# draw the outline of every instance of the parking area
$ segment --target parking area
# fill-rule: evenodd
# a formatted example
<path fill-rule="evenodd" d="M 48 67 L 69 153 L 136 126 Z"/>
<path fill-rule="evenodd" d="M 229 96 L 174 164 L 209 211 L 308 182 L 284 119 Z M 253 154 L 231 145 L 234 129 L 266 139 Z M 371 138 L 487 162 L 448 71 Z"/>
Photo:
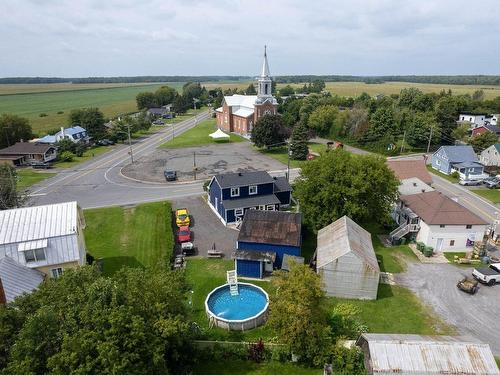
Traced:
<path fill-rule="evenodd" d="M 191 197 L 179 199 L 172 201 L 172 207 L 174 210 L 180 208 L 187 208 L 190 214 L 191 220 L 192 241 L 195 245 L 196 251 L 195 255 L 206 257 L 208 252 L 215 244 L 215 248 L 223 253 L 225 259 L 231 259 L 231 254 L 234 249 L 238 234 L 237 230 L 226 228 L 211 210 L 202 197 Z M 176 254 L 180 254 L 180 248 L 176 240 Z"/>
<path fill-rule="evenodd" d="M 451 264 L 425 264 L 410 262 L 406 273 L 395 275 L 397 283 L 410 289 L 418 295 L 422 302 L 429 306 L 447 323 L 457 328 L 457 334 L 473 336 L 490 345 L 495 356 L 500 356 L 500 337 L 499 333 L 500 321 L 499 315 L 500 307 L 500 284 L 490 287 L 481 285 L 479 291 L 473 296 L 459 290 L 455 284 L 466 275 L 471 277 L 472 268 L 458 267 Z"/>
<path fill-rule="evenodd" d="M 280 170 L 286 168 L 283 164 L 254 150 L 249 142 L 201 146 L 190 148 L 168 149 L 157 149 L 153 154 L 142 157 L 133 164 L 128 165 L 122 169 L 122 174 L 135 179 L 148 182 L 165 182 L 164 171 L 168 169 L 177 171 L 178 181 L 192 181 L 194 177 L 193 169 L 196 165 L 196 180 L 206 179 L 216 174 L 228 172 L 236 172 L 242 170 Z"/>

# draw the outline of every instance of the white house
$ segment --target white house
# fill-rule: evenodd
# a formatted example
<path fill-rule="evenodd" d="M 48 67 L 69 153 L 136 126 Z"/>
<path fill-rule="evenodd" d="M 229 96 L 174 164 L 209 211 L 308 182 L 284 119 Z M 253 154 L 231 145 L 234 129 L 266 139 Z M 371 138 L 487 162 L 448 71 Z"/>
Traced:
<path fill-rule="evenodd" d="M 473 114 L 461 113 L 457 122 L 458 123 L 462 123 L 466 122 L 471 123 L 471 129 L 484 125 L 486 117 L 486 115 L 482 114 Z"/>
<path fill-rule="evenodd" d="M 396 240 L 410 234 L 416 235 L 416 240 L 423 243 L 427 246 L 433 247 L 435 252 L 450 252 L 463 251 L 473 246 L 475 241 L 483 239 L 488 223 L 461 205 L 437 191 L 401 196 L 393 212 L 393 217 L 399 226 L 390 235 L 391 239 Z"/>
<path fill-rule="evenodd" d="M 321 277 L 323 288 L 327 295 L 343 298 L 360 299 L 377 299 L 380 270 L 371 240 L 371 234 L 348 217 L 345 216 L 318 231 L 316 255 L 316 271 Z"/>
<path fill-rule="evenodd" d="M 500 143 L 496 143 L 482 151 L 479 158 L 481 163 L 486 166 L 500 166 Z"/>
<path fill-rule="evenodd" d="M 500 114 L 492 114 L 492 115 L 488 117 L 484 120 L 492 125 L 500 125 L 500 122 L 498 121 L 500 117 Z"/>
<path fill-rule="evenodd" d="M 37 143 L 53 144 L 60 141 L 65 138 L 69 139 L 75 143 L 88 143 L 90 139 L 87 134 L 87 131 L 83 128 L 79 126 L 75 126 L 70 128 L 66 128 L 61 127 L 61 130 L 54 135 L 47 135 L 35 141 Z"/>
<path fill-rule="evenodd" d="M 86 261 L 86 251 L 83 233 L 84 223 L 83 215 L 76 202 L 66 202 L 57 204 L 13 209 L 0 211 L 0 259 L 8 256 L 18 263 L 27 267 L 38 270 L 51 277 L 57 277 L 66 269 L 84 265 Z"/>

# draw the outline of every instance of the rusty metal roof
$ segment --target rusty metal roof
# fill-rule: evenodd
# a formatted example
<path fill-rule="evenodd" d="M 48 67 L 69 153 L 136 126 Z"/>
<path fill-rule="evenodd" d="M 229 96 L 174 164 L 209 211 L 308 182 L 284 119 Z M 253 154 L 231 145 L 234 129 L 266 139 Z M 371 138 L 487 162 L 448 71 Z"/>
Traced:
<path fill-rule="evenodd" d="M 408 374 L 450 374 L 473 375 L 492 375 L 500 373 L 489 345 L 470 337 L 460 336 L 429 336 L 394 334 L 363 334 L 357 341 L 357 345 L 361 346 L 365 352 L 365 356 L 369 353 L 369 361 L 373 374 L 383 373 L 381 374 L 395 373 L 403 375 Z"/>

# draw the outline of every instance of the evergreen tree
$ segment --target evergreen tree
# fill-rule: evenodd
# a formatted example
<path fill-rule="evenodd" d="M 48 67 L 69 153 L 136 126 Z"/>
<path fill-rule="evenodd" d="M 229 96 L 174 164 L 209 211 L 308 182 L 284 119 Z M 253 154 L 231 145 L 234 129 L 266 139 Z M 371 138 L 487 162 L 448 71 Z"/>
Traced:
<path fill-rule="evenodd" d="M 291 137 L 290 146 L 291 158 L 295 160 L 305 160 L 308 154 L 308 147 L 307 143 L 308 139 L 308 131 L 306 127 L 302 124 L 298 124 L 293 130 Z"/>

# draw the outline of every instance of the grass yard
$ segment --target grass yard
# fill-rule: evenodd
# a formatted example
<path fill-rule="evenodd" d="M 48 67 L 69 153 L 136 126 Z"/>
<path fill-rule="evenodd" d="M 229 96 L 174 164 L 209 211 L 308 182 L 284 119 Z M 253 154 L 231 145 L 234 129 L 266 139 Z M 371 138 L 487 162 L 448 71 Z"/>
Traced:
<path fill-rule="evenodd" d="M 453 334 L 452 329 L 445 324 L 440 318 L 432 313 L 431 310 L 424 305 L 413 292 L 403 287 L 380 284 L 378 291 L 378 299 L 372 301 L 348 300 L 336 298 L 328 298 L 332 308 L 337 304 L 341 302 L 352 304 L 360 309 L 360 320 L 369 327 L 369 332 L 376 333 L 390 333 L 413 334 L 431 335 L 440 334 Z"/>
<path fill-rule="evenodd" d="M 157 202 L 143 204 L 128 208 L 116 207 L 84 210 L 86 224 L 85 235 L 87 250 L 95 259 L 103 258 L 103 273 L 107 275 L 113 274 L 123 266 L 137 267 L 142 266 L 154 266 L 159 265 L 164 267 L 171 257 L 173 252 L 174 240 L 172 229 L 172 214 L 170 202 Z"/>
<path fill-rule="evenodd" d="M 279 161 L 285 165 L 287 165 L 288 161 L 288 147 L 285 146 L 281 147 L 274 147 L 269 150 L 256 148 L 255 149 L 263 154 L 272 158 Z M 309 141 L 308 146 L 310 151 L 318 153 L 322 152 L 326 150 L 326 145 L 318 143 L 310 142 Z M 290 159 L 290 168 L 299 168 L 308 161 L 302 160 L 294 160 Z"/>
<path fill-rule="evenodd" d="M 115 147 L 111 146 L 96 146 L 86 150 L 81 157 L 75 156 L 72 161 L 57 161 L 53 163 L 54 167 L 59 168 L 69 168 L 73 167 L 78 164 L 91 159 L 102 154 L 112 150 Z"/>
<path fill-rule="evenodd" d="M 250 361 L 231 360 L 222 362 L 214 362 L 201 364 L 194 369 L 194 374 L 215 375 L 231 375 L 235 374 L 252 375 L 274 375 L 279 374 L 302 375 L 318 375 L 323 373 L 322 369 L 305 368 L 293 363 L 266 362 L 258 364 Z"/>
<path fill-rule="evenodd" d="M 438 171 L 434 169 L 433 169 L 431 165 L 427 165 L 426 167 L 429 172 L 436 175 L 441 177 L 452 183 L 457 183 L 459 182 L 459 178 L 458 177 L 454 177 L 450 175 L 447 175 Z"/>
<path fill-rule="evenodd" d="M 23 191 L 27 189 L 33 185 L 38 183 L 48 178 L 55 176 L 57 174 L 44 171 L 33 170 L 32 168 L 25 168 L 16 170 L 17 176 L 17 188 L 19 191 Z"/>
<path fill-rule="evenodd" d="M 209 328 L 204 303 L 208 293 L 216 287 L 226 283 L 226 271 L 234 269 L 234 262 L 229 260 L 198 258 L 188 258 L 186 272 L 187 280 L 191 284 L 193 292 L 192 303 L 192 317 L 209 339 L 215 340 L 238 341 L 248 341 L 257 340 L 261 337 L 268 340 L 272 334 L 265 326 L 244 332 L 236 331 L 228 331 L 217 327 Z M 267 281 L 253 281 L 251 282 L 263 288 L 270 294 L 271 284 Z"/>
<path fill-rule="evenodd" d="M 456 263 L 455 260 L 455 256 L 459 258 L 463 258 L 466 256 L 466 252 L 443 252 L 443 254 L 448 261 L 452 264 L 462 267 L 471 267 L 471 264 L 464 264 Z"/>
<path fill-rule="evenodd" d="M 496 204 L 500 203 L 500 191 L 495 189 L 471 189 L 471 191 L 495 204 Z"/>
<path fill-rule="evenodd" d="M 161 145 L 160 148 L 180 148 L 214 144 L 222 144 L 240 142 L 244 141 L 246 139 L 234 134 L 230 134 L 230 137 L 228 141 L 215 141 L 208 136 L 209 134 L 214 132 L 217 128 L 215 119 L 209 119 L 199 123 L 197 125 L 171 140 Z"/>

